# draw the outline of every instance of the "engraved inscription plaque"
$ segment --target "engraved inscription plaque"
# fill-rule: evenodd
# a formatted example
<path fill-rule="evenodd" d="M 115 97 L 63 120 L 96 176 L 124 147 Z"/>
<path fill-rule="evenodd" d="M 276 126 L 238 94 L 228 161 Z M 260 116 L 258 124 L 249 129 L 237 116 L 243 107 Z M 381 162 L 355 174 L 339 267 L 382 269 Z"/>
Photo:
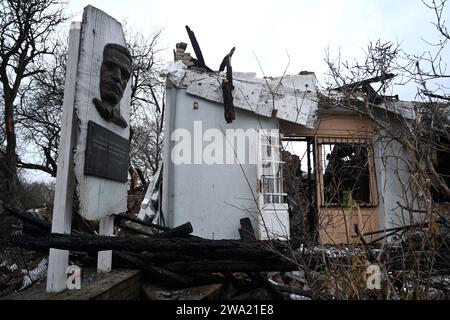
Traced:
<path fill-rule="evenodd" d="M 88 121 L 88 127 L 84 170 L 84 174 L 98 177 L 121 182 L 126 182 L 128 173 L 129 161 L 129 155 L 130 145 L 128 140 L 105 128 L 92 121 Z"/>

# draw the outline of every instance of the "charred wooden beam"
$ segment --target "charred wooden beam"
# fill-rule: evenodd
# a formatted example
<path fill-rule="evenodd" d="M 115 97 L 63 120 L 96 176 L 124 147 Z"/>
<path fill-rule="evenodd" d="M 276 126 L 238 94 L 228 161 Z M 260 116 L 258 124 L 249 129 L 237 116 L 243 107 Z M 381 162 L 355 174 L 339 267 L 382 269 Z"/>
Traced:
<path fill-rule="evenodd" d="M 193 261 L 198 260 L 202 258 L 202 256 L 195 254 L 184 253 L 180 252 L 164 251 L 158 251 L 156 252 L 142 252 L 139 254 L 142 259 L 147 262 L 162 264 L 179 261 Z"/>
<path fill-rule="evenodd" d="M 240 222 L 241 228 L 239 229 L 240 237 L 242 241 L 252 242 L 256 241 L 256 238 L 255 233 L 250 220 L 249 218 L 244 218 L 240 220 Z"/>
<path fill-rule="evenodd" d="M 166 238 L 181 238 L 187 236 L 194 231 L 190 222 L 188 222 L 172 229 L 169 229 L 161 233 L 150 233 L 139 229 L 129 224 L 126 224 L 123 220 L 125 219 L 119 219 L 116 223 L 116 225 L 122 228 L 133 232 L 147 236 L 153 237 Z M 136 223 L 134 222 L 127 219 L 129 222 Z M 144 226 L 146 225 L 140 224 Z"/>
<path fill-rule="evenodd" d="M 206 260 L 202 261 L 178 262 L 168 264 L 164 267 L 170 271 L 183 273 L 198 272 L 251 272 L 274 271 L 291 271 L 298 270 L 298 266 L 295 264 L 279 258 L 278 259 L 263 261 L 228 260 Z"/>
<path fill-rule="evenodd" d="M 25 222 L 24 224 L 23 222 L 22 230 L 21 230 L 23 234 L 26 234 L 33 237 L 40 237 L 48 235 L 50 232 L 50 230 L 44 229 L 37 227 L 36 226 Z"/>
<path fill-rule="evenodd" d="M 186 223 L 172 229 L 165 231 L 164 232 L 157 235 L 158 237 L 165 238 L 173 238 L 184 237 L 188 235 L 194 231 L 190 222 Z"/>
<path fill-rule="evenodd" d="M 228 79 L 224 79 L 222 82 L 222 88 L 224 107 L 224 117 L 227 123 L 232 123 L 233 120 L 235 120 L 235 112 L 234 108 L 232 91 L 233 89 L 232 85 Z"/>
<path fill-rule="evenodd" d="M 227 123 L 231 123 L 235 118 L 235 113 L 233 101 L 233 96 L 232 92 L 234 89 L 233 80 L 233 76 L 231 62 L 231 58 L 235 50 L 234 46 L 229 53 L 225 56 L 219 68 L 220 72 L 227 70 L 226 74 L 226 78 L 222 82 L 222 86 L 224 109 L 224 116 Z"/>
<path fill-rule="evenodd" d="M 230 51 L 223 59 L 219 67 L 219 72 L 221 72 L 225 70 L 225 68 L 231 67 L 231 58 L 234 53 L 235 49 L 235 47 L 233 47 Z M 227 78 L 228 76 L 228 70 L 227 72 Z"/>
<path fill-rule="evenodd" d="M 130 224 L 125 223 L 123 220 L 121 220 L 117 222 L 119 223 L 115 223 L 115 225 L 123 229 L 139 234 L 147 236 L 154 236 L 155 234 L 139 229 Z"/>
<path fill-rule="evenodd" d="M 29 212 L 20 209 L 16 207 L 14 207 L 10 205 L 5 205 L 4 207 L 8 212 L 21 220 L 26 222 L 40 229 L 45 230 L 49 232 L 51 231 L 51 224 L 44 221 L 35 217 Z"/>
<path fill-rule="evenodd" d="M 159 230 L 163 231 L 167 231 L 171 230 L 171 228 L 151 223 L 148 223 L 136 218 L 131 217 L 124 213 L 123 213 L 115 216 L 115 221 L 123 220 L 123 219 L 139 224 Z"/>
<path fill-rule="evenodd" d="M 343 86 L 332 89 L 332 90 L 345 91 L 350 90 L 357 87 L 361 87 L 367 85 L 371 83 L 385 81 L 395 77 L 395 74 L 389 73 L 378 76 L 348 84 L 343 85 Z"/>
<path fill-rule="evenodd" d="M 174 288 L 178 288 L 187 287 L 194 285 L 194 278 L 187 276 L 181 275 L 164 269 L 157 266 L 146 263 L 141 259 L 137 255 L 125 252 L 121 252 L 113 251 L 113 264 L 117 264 L 126 266 L 130 266 L 136 267 L 142 270 L 143 276 L 146 280 L 156 284 L 158 284 Z"/>
<path fill-rule="evenodd" d="M 146 261 L 158 262 L 162 262 L 189 261 L 212 259 L 225 259 L 248 260 L 263 260 L 277 258 L 277 254 L 268 250 L 263 250 L 256 248 L 247 249 L 245 248 L 236 248 L 232 249 L 203 250 L 202 252 L 193 253 L 187 252 L 176 252 L 176 253 L 169 251 L 147 252 L 143 252 L 139 255 Z"/>
<path fill-rule="evenodd" d="M 48 236 L 40 238 L 34 238 L 27 236 L 22 236 L 16 237 L 15 241 L 19 246 L 30 249 L 49 248 L 77 251 L 96 251 L 115 250 L 136 252 L 149 251 L 162 251 L 167 250 L 178 251 L 203 252 L 207 250 L 244 248 L 250 248 L 249 244 L 233 240 L 210 240 L 194 238 L 142 238 L 118 236 L 118 237 L 105 236 L 82 234 L 84 235 L 64 234 L 58 234 L 54 233 Z"/>
<path fill-rule="evenodd" d="M 206 66 L 199 44 L 193 31 L 186 25 L 185 27 L 189 37 L 190 41 L 195 53 L 197 60 L 197 66 L 200 67 L 206 67 Z"/>
<path fill-rule="evenodd" d="M 183 274 L 172 272 L 161 266 L 149 262 L 142 258 L 141 254 L 117 251 L 113 251 L 113 266 L 130 267 L 135 267 L 141 269 L 143 273 L 143 277 L 149 282 L 167 287 L 176 288 L 183 288 L 196 285 L 202 285 L 214 283 L 223 283 L 226 279 L 222 276 L 203 273 L 197 273 Z"/>

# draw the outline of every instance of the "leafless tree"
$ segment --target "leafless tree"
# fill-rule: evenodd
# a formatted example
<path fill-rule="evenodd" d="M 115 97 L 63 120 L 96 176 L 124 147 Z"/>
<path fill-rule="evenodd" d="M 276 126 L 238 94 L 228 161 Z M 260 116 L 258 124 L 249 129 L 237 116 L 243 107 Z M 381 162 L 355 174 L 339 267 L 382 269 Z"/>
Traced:
<path fill-rule="evenodd" d="M 133 59 L 133 73 L 131 103 L 131 154 L 130 154 L 132 166 L 142 171 L 147 178 L 151 175 L 155 174 L 161 162 L 163 130 L 163 125 L 162 121 L 164 113 L 165 87 L 164 79 L 159 72 L 159 68 L 161 64 L 159 54 L 162 50 L 159 46 L 158 42 L 162 30 L 158 30 L 149 36 L 145 36 L 141 33 L 129 29 L 126 32 L 127 44 Z"/>
<path fill-rule="evenodd" d="M 51 36 L 57 26 L 65 20 L 61 3 L 56 0 L 1 0 L 0 5 L 0 81 L 3 95 L 4 129 L 6 140 L 5 150 L 1 153 L 0 183 L 1 197 L 9 201 L 14 201 L 16 196 L 17 182 L 17 151 L 16 120 L 17 98 L 22 85 L 31 77 L 45 71 L 39 67 L 38 62 L 46 56 L 54 52 L 55 44 L 50 41 Z"/>
<path fill-rule="evenodd" d="M 158 42 L 162 31 L 158 30 L 149 36 L 146 36 L 140 32 L 133 31 L 132 29 L 127 29 L 126 33 L 127 45 L 133 59 L 133 76 L 131 100 L 131 104 L 133 121 L 138 120 L 140 116 L 144 115 L 149 108 L 155 108 L 158 112 L 162 111 L 161 100 L 164 89 L 164 79 L 159 73 L 160 62 L 159 54 L 162 50 L 159 46 Z"/>
<path fill-rule="evenodd" d="M 67 42 L 59 40 L 59 45 L 54 48 L 53 54 L 39 61 L 39 68 L 44 71 L 33 75 L 27 83 L 18 93 L 18 98 L 20 102 L 16 107 L 16 118 L 18 138 L 28 146 L 24 153 L 24 157 L 18 157 L 17 167 L 28 169 L 40 170 L 55 177 L 57 170 L 57 161 L 64 88 L 65 71 L 67 55 Z M 155 173 L 161 160 L 162 130 L 162 112 L 164 108 L 164 83 L 158 72 L 159 63 L 157 41 L 161 32 L 157 31 L 148 38 L 139 32 L 127 31 L 126 36 L 128 45 L 133 58 L 133 70 L 131 106 L 131 160 L 133 167 L 141 169 L 147 177 Z M 35 155 L 33 161 L 26 161 L 21 159 L 29 159 L 34 151 Z"/>
<path fill-rule="evenodd" d="M 369 246 L 362 247 L 368 251 L 367 259 L 380 264 L 390 285 L 384 298 L 388 297 L 421 299 L 430 297 L 430 290 L 441 267 L 448 268 L 448 241 L 438 232 L 439 228 L 436 223 L 439 218 L 448 227 L 449 219 L 443 212 L 441 203 L 450 201 L 450 173 L 448 169 L 450 146 L 449 88 L 445 86 L 444 80 L 449 78 L 443 56 L 449 37 L 445 22 L 446 0 L 430 0 L 423 3 L 435 13 L 435 25 L 441 40 L 433 44 L 427 43 L 430 49 L 420 55 L 408 54 L 398 45 L 379 41 L 370 44 L 363 60 L 350 63 L 327 57 L 331 80 L 327 97 L 322 97 L 326 104 L 342 107 L 370 119 L 374 126 L 374 136 L 378 143 L 386 149 L 394 143 L 400 146 L 401 153 L 389 155 L 394 166 L 394 174 L 401 182 L 401 200 L 398 204 L 397 212 L 401 215 L 400 219 L 415 227 L 403 229 L 402 246 L 394 253 L 387 248 L 378 255 L 374 255 Z M 329 276 L 353 293 L 355 298 L 363 296 L 349 268 L 333 266 L 339 271 Z M 398 96 L 392 95 L 396 87 L 406 84 L 417 87 L 416 101 L 411 103 L 398 102 Z M 377 181 L 383 185 L 387 181 Z"/>
<path fill-rule="evenodd" d="M 434 12 L 435 16 L 435 20 L 433 24 L 438 32 L 439 40 L 435 43 L 428 42 L 432 49 L 427 51 L 420 55 L 408 55 L 409 60 L 411 61 L 412 69 L 411 74 L 418 85 L 419 93 L 431 99 L 437 99 L 446 101 L 450 101 L 449 90 L 450 88 L 443 86 L 441 82 L 433 89 L 428 87 L 427 82 L 438 79 L 439 80 L 450 78 L 450 73 L 447 68 L 448 67 L 447 62 L 443 60 L 442 53 L 448 48 L 447 45 L 450 39 L 450 35 L 446 24 L 445 15 L 448 14 L 448 6 L 446 9 L 447 0 L 422 0 L 425 6 Z"/>
<path fill-rule="evenodd" d="M 135 123 L 133 129 L 133 134 L 130 153 L 131 164 L 134 168 L 138 168 L 143 171 L 145 177 L 148 179 L 148 177 L 155 174 L 161 164 L 162 156 L 162 148 L 163 130 L 162 113 L 158 112 L 155 110 L 151 111 L 147 111 L 148 116 L 147 120 Z"/>
<path fill-rule="evenodd" d="M 60 127 L 63 103 L 66 59 L 67 57 L 67 44 L 63 41 L 59 41 L 60 45 L 56 47 L 54 53 L 41 62 L 41 67 L 45 72 L 34 75 L 28 85 L 21 90 L 20 95 L 20 103 L 17 107 L 17 122 L 20 142 L 22 140 L 27 147 L 27 156 L 30 156 L 31 149 L 35 149 L 37 154 L 34 162 L 26 161 L 22 160 L 22 156 L 18 158 L 18 167 L 26 169 L 31 169 L 43 171 L 56 178 L 57 166 L 57 157 L 59 142 Z"/>

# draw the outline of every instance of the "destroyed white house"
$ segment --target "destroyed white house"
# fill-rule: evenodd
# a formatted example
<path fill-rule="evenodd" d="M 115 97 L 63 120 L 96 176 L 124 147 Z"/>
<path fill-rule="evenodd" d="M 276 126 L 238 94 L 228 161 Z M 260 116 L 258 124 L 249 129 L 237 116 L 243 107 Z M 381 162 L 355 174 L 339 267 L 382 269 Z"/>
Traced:
<path fill-rule="evenodd" d="M 23 209 L 0 201 L 0 219 L 5 222 L 0 235 L 4 239 L 0 257 L 0 299 L 129 299 L 285 299 L 298 300 L 321 299 L 410 299 L 448 297 L 450 177 L 450 140 L 448 104 L 399 101 L 398 96 L 385 96 L 371 86 L 395 76 L 387 73 L 325 90 L 321 89 L 313 72 L 303 71 L 298 74 L 259 78 L 253 73 L 233 72 L 231 62 L 235 47 L 224 58 L 217 72 L 206 66 L 193 32 L 186 26 L 197 59 L 186 52 L 187 43 L 177 43 L 173 61 L 162 70 L 166 80 L 161 116 L 164 120 L 163 163 L 148 182 L 139 169 L 130 166 L 131 123 L 130 98 L 133 58 L 127 47 L 121 24 L 101 10 L 87 5 L 82 20 L 71 25 L 64 95 L 59 157 L 53 212 Z M 17 293 L 33 285 L 36 289 Z M 47 273 L 46 283 L 39 280 Z M 137 186 L 138 175 L 142 184 Z"/>
<path fill-rule="evenodd" d="M 171 228 L 190 220 L 196 235 L 211 239 L 239 239 L 240 219 L 249 218 L 259 239 L 290 237 L 290 219 L 293 215 L 292 206 L 300 208 L 301 219 L 306 233 L 318 235 L 320 243 L 347 243 L 356 241 L 355 224 L 363 234 L 369 233 L 366 239 L 377 239 L 382 233 L 370 236 L 370 232 L 390 229 L 424 221 L 420 208 L 420 199 L 414 196 L 406 148 L 388 133 L 377 128 L 377 123 L 363 113 L 348 107 L 349 102 L 339 90 L 325 92 L 319 89 L 314 73 L 307 72 L 275 78 L 257 78 L 254 73 L 232 73 L 234 117 L 227 117 L 224 84 L 229 76 L 193 65 L 190 54 L 184 52 L 186 45 L 178 44 L 174 62 L 166 68 L 167 84 L 167 100 L 165 118 L 164 160 L 162 173 L 158 174 L 157 195 L 154 187 L 149 189 L 140 214 L 142 219 L 146 214 L 153 217 L 156 210 L 160 219 Z M 304 160 L 300 173 L 303 183 L 306 205 L 294 204 L 282 184 L 290 177 L 283 177 L 283 146 L 286 141 L 303 142 Z M 397 97 L 382 97 L 375 94 L 370 99 L 384 98 L 379 101 L 372 101 L 373 112 L 379 120 L 388 119 L 392 127 L 398 126 L 399 133 L 405 121 L 414 121 L 416 103 L 399 101 Z M 360 102 L 356 97 L 351 104 L 364 108 L 364 92 Z M 156 206 L 148 206 L 151 196 Z"/>

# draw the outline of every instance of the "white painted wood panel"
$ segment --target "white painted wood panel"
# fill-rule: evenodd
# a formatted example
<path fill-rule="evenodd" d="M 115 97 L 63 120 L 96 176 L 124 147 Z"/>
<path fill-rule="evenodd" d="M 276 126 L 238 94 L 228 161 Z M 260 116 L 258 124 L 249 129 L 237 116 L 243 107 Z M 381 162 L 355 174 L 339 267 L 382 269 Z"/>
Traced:
<path fill-rule="evenodd" d="M 97 267 L 97 271 L 104 273 L 111 271 L 112 259 L 112 251 L 110 250 L 108 251 L 100 251 L 98 254 Z M 99 233 L 102 235 L 112 236 L 114 229 L 114 216 L 108 216 L 100 220 Z"/>
<path fill-rule="evenodd" d="M 79 59 L 75 100 L 75 106 L 78 119 L 78 142 L 75 155 L 75 174 L 78 182 L 77 189 L 80 199 L 80 214 L 88 220 L 99 220 L 109 215 L 127 211 L 127 185 L 125 183 L 84 175 L 84 166 L 88 121 L 91 120 L 129 140 L 129 127 L 123 128 L 104 120 L 97 111 L 93 103 L 93 98 L 100 98 L 100 68 L 102 63 L 104 46 L 108 43 L 115 43 L 126 46 L 122 27 L 120 23 L 105 13 L 91 6 L 87 6 L 84 11 L 81 29 L 80 55 Z M 129 108 L 131 91 L 129 82 L 121 102 L 120 111 L 125 120 L 129 123 Z"/>
<path fill-rule="evenodd" d="M 75 21 L 71 26 L 69 37 L 68 57 L 66 71 L 61 129 L 58 163 L 58 167 L 56 181 L 52 225 L 52 233 L 71 233 L 71 226 L 72 209 L 74 190 L 73 149 L 76 144 L 76 120 L 74 109 L 75 89 L 80 38 L 80 30 L 81 24 Z M 59 292 L 65 289 L 66 285 L 66 271 L 68 264 L 69 251 L 54 249 L 50 249 L 48 266 L 47 287 L 47 292 Z"/>

